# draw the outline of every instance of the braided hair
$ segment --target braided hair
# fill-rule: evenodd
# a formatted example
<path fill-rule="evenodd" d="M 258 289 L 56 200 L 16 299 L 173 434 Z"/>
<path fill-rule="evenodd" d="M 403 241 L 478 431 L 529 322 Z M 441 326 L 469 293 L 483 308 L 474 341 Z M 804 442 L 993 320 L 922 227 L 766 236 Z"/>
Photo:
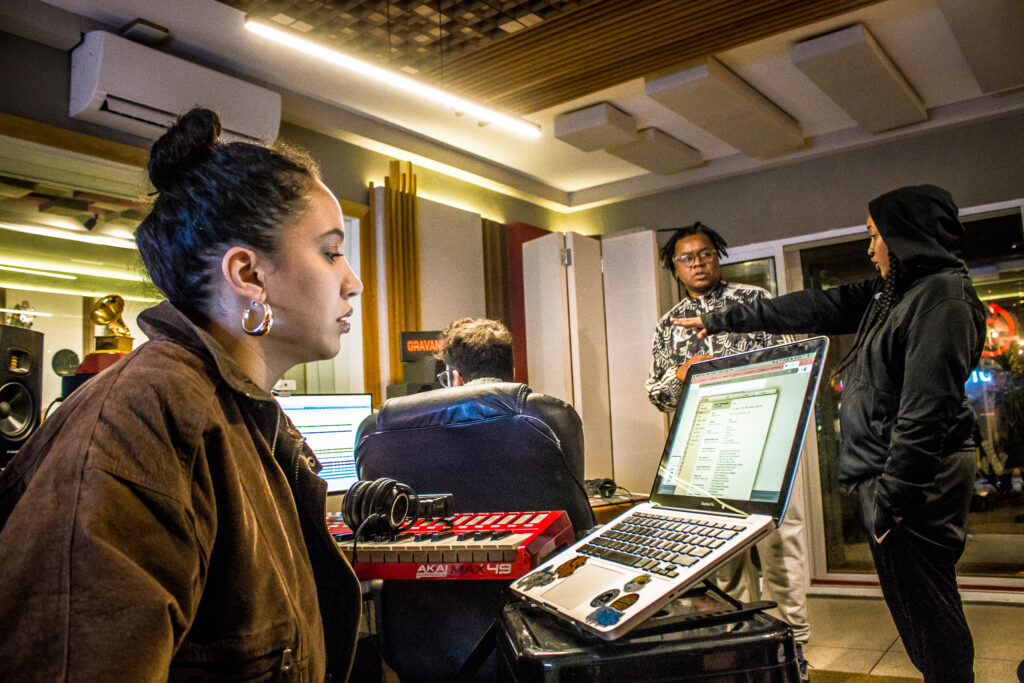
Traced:
<path fill-rule="evenodd" d="M 897 278 L 899 270 L 899 262 L 896 256 L 890 250 L 888 269 L 880 290 L 869 309 L 867 321 L 862 325 L 854 341 L 853 347 L 841 360 L 838 366 L 832 374 L 834 378 L 839 376 L 853 361 L 861 348 L 866 346 L 884 322 L 897 300 L 896 293 Z"/>
<path fill-rule="evenodd" d="M 705 235 L 710 241 L 713 247 L 721 257 L 727 256 L 727 242 L 719 233 L 697 220 L 694 224 L 676 229 L 667 242 L 659 250 L 659 258 L 664 268 L 671 273 L 675 273 L 675 250 L 678 240 L 697 235 Z"/>

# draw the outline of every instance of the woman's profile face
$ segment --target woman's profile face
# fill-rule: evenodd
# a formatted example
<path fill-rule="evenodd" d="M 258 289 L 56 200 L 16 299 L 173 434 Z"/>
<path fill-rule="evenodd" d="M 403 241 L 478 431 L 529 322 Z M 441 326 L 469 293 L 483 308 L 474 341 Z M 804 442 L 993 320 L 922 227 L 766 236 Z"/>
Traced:
<path fill-rule="evenodd" d="M 872 218 L 869 216 L 867 220 L 867 225 L 869 237 L 869 242 L 868 253 L 869 257 L 883 278 L 888 275 L 889 265 L 889 252 L 888 247 L 879 233 Z"/>
<path fill-rule="evenodd" d="M 342 211 L 334 195 L 318 180 L 306 210 L 283 226 L 278 251 L 266 273 L 267 300 L 274 312 L 274 326 L 264 341 L 273 344 L 272 352 L 291 366 L 304 362 L 333 358 L 340 350 L 340 335 L 350 332 L 349 317 L 353 311 L 352 299 L 362 291 L 362 284 L 351 268 L 345 256 L 345 237 Z"/>

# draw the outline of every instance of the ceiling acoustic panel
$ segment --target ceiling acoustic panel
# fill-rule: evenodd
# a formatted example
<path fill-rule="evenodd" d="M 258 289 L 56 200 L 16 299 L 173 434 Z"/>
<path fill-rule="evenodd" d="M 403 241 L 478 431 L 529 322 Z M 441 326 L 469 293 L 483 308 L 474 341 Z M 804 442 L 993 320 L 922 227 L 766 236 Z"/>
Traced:
<path fill-rule="evenodd" d="M 939 5 L 971 69 L 983 92 L 990 93 L 1024 85 L 1024 3 L 1020 0 L 985 0 L 981 2 L 966 2 L 962 0 L 937 0 Z"/>
<path fill-rule="evenodd" d="M 928 114 L 923 102 L 914 89 L 864 26 L 858 24 L 795 44 L 790 51 L 791 61 L 831 99 L 850 115 L 865 130 L 876 133 L 927 120 Z"/>
<path fill-rule="evenodd" d="M 607 148 L 607 152 L 632 164 L 661 175 L 672 175 L 700 165 L 703 161 L 703 156 L 700 151 L 670 136 L 654 127 L 639 131 L 636 141 Z"/>
<path fill-rule="evenodd" d="M 554 120 L 554 136 L 558 139 L 586 152 L 635 141 L 637 137 L 635 118 L 607 103 L 598 104 L 563 114 Z"/>
<path fill-rule="evenodd" d="M 645 85 L 647 95 L 669 109 L 750 157 L 770 157 L 792 151 L 803 146 L 805 141 L 800 124 L 752 87 L 711 56 L 686 63 L 680 70 L 646 76 Z"/>

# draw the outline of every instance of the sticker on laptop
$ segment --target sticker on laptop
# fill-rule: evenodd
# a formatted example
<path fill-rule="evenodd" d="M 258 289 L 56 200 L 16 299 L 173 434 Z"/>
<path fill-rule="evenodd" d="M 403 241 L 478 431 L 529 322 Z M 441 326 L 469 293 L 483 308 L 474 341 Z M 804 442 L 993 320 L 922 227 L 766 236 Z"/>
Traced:
<path fill-rule="evenodd" d="M 650 583 L 651 580 L 649 576 L 645 575 L 641 575 L 632 579 L 624 585 L 623 591 L 627 593 L 633 593 L 640 590 Z"/>
<path fill-rule="evenodd" d="M 590 606 L 597 607 L 608 604 L 618 596 L 620 592 L 618 589 L 611 589 L 597 596 L 591 601 Z"/>
<path fill-rule="evenodd" d="M 551 583 L 556 579 L 556 575 L 548 569 L 531 574 L 519 580 L 516 586 L 519 590 L 527 591 L 533 588 L 541 586 L 545 586 Z"/>
<path fill-rule="evenodd" d="M 564 578 L 569 576 L 586 563 L 588 557 L 579 555 L 564 563 L 554 570 L 559 578 Z"/>
<path fill-rule="evenodd" d="M 612 626 L 618 623 L 623 615 L 621 612 L 608 606 L 602 606 L 586 617 L 586 621 L 601 626 Z"/>
<path fill-rule="evenodd" d="M 609 605 L 616 610 L 624 611 L 637 602 L 639 596 L 635 593 L 631 593 L 621 596 Z"/>

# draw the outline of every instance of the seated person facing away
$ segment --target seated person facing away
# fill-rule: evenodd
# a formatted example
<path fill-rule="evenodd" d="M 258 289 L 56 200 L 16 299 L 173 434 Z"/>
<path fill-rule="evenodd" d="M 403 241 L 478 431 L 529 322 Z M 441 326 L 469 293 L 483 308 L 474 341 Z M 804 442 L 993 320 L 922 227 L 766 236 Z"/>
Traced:
<path fill-rule="evenodd" d="M 379 411 L 362 422 L 357 434 L 355 460 L 361 480 L 385 476 L 405 482 L 424 494 L 454 492 L 456 508 L 461 511 L 566 509 L 578 534 L 594 524 L 582 483 L 584 472 L 583 430 L 581 420 L 573 407 L 556 398 L 531 391 L 526 385 L 514 382 L 512 336 L 503 324 L 496 320 L 463 318 L 448 325 L 440 335 L 445 347 L 440 356 L 448 367 L 439 377 L 444 389 L 386 400 Z M 548 481 L 538 480 L 537 467 L 552 471 Z M 485 474 L 502 470 L 502 476 Z M 532 471 L 517 471 L 525 466 Z"/>
<path fill-rule="evenodd" d="M 269 392 L 292 365 L 335 357 L 362 285 L 344 258 L 343 212 L 310 157 L 291 150 L 220 140 L 220 118 L 208 109 L 192 109 L 154 143 L 147 170 L 158 193 L 152 210 L 135 233 L 139 251 L 152 279 L 168 299 L 137 317 L 150 340 L 75 391 L 22 447 L 0 478 L 0 681 L 346 680 L 352 667 L 361 603 L 359 583 L 329 534 L 323 516 L 327 485 L 314 474 L 320 464 Z"/>
<path fill-rule="evenodd" d="M 595 525 L 583 484 L 584 460 L 582 422 L 573 407 L 556 398 L 532 391 L 526 385 L 513 382 L 512 336 L 499 321 L 466 318 L 449 324 L 442 333 L 446 371 L 440 376 L 446 388 L 386 400 L 376 414 L 364 420 L 357 433 L 355 458 L 361 480 L 387 477 L 407 484 L 421 494 L 452 493 L 457 512 L 497 512 L 565 510 L 577 536 Z M 499 613 L 507 597 L 501 581 L 384 581 L 375 600 L 378 642 L 385 660 L 404 682 L 450 680 Z M 493 675 L 493 660 L 482 668 Z"/>

